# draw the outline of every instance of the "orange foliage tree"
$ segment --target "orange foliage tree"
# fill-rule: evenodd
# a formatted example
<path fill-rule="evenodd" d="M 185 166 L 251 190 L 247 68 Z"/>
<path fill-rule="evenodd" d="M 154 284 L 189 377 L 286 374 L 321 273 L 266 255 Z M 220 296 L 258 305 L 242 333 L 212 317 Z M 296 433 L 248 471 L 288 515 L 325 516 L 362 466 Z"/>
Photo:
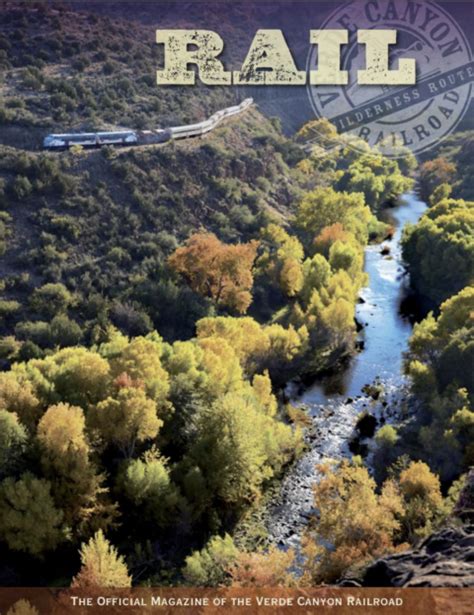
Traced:
<path fill-rule="evenodd" d="M 433 191 L 439 186 L 444 183 L 452 185 L 455 180 L 457 170 L 455 164 L 443 157 L 439 157 L 434 159 L 426 161 L 420 166 L 419 173 L 419 179 L 421 191 L 421 195 L 424 200 L 428 200 Z"/>
<path fill-rule="evenodd" d="M 315 251 L 322 254 L 327 258 L 329 257 L 329 253 L 330 247 L 337 241 L 347 242 L 353 237 L 350 233 L 346 231 L 341 223 L 337 222 L 329 226 L 324 227 L 320 233 L 314 238 L 313 244 Z"/>
<path fill-rule="evenodd" d="M 192 289 L 202 295 L 210 298 L 216 306 L 225 307 L 240 313 L 245 313 L 252 300 L 253 273 L 252 268 L 256 257 L 258 242 L 252 241 L 242 244 L 231 245 L 223 243 L 213 233 L 195 233 L 189 238 L 184 246 L 177 249 L 171 256 L 168 261 L 171 268 L 183 276 Z"/>

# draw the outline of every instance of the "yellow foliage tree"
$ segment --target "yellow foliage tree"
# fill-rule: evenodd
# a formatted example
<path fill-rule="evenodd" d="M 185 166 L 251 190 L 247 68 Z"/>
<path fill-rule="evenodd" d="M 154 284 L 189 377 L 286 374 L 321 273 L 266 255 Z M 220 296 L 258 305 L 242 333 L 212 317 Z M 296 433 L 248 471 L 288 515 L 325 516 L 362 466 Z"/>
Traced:
<path fill-rule="evenodd" d="M 116 445 L 126 457 L 131 457 L 137 444 L 156 437 L 163 422 L 158 418 L 155 402 L 146 396 L 145 392 L 142 388 L 122 387 L 115 395 L 100 402 L 89 412 L 88 421 L 92 429 L 97 429 L 106 443 Z"/>
<path fill-rule="evenodd" d="M 319 521 L 317 527 L 318 538 L 314 539 L 310 534 L 305 537 L 304 552 L 306 557 L 305 570 L 305 581 L 310 584 L 329 583 L 336 581 L 348 570 L 356 570 L 374 558 L 395 550 L 393 538 L 400 525 L 397 516 L 403 514 L 403 501 L 391 484 L 383 489 L 381 495 L 375 493 L 376 484 L 365 468 L 343 461 L 338 468 L 325 464 L 318 467 L 323 476 L 321 480 L 314 488 L 315 505 L 319 511 Z M 327 544 L 321 543 L 320 538 Z"/>
<path fill-rule="evenodd" d="M 80 552 L 82 566 L 79 572 L 72 582 L 71 587 L 76 588 L 89 590 L 95 588 L 120 588 L 131 587 L 131 580 L 123 557 L 118 555 L 117 551 L 107 540 L 100 529 L 88 543 L 82 545 Z"/>

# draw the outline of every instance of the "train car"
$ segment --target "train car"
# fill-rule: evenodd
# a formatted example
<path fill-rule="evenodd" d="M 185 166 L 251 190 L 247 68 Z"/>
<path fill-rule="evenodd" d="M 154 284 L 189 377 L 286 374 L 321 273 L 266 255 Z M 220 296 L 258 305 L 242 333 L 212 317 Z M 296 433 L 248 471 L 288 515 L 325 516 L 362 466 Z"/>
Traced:
<path fill-rule="evenodd" d="M 170 127 L 171 139 L 177 139 L 187 138 L 204 135 L 218 126 L 220 122 L 227 117 L 235 115 L 244 111 L 253 104 L 253 98 L 246 98 L 240 105 L 236 105 L 219 111 L 212 115 L 210 118 L 199 123 L 181 126 Z"/>
<path fill-rule="evenodd" d="M 43 145 L 44 149 L 67 149 L 73 145 L 79 145 L 83 147 L 99 147 L 103 145 L 132 145 L 138 143 L 138 137 L 135 131 L 111 131 L 107 132 L 85 133 L 75 133 L 53 134 L 48 135 L 44 138 Z"/>

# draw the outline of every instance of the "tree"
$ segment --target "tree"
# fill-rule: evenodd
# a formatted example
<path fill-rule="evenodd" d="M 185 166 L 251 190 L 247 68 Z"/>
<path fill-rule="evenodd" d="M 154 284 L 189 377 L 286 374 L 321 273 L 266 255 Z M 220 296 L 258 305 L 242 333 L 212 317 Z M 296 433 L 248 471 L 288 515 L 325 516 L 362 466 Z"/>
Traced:
<path fill-rule="evenodd" d="M 16 414 L 21 422 L 28 427 L 35 423 L 41 410 L 41 403 L 33 386 L 25 376 L 24 372 L 16 371 L 4 372 L 0 374 L 0 410 L 8 411 Z"/>
<path fill-rule="evenodd" d="M 332 244 L 329 254 L 329 262 L 333 272 L 342 269 L 346 271 L 356 280 L 363 267 L 363 253 L 359 246 L 354 242 L 343 242 L 338 240 Z"/>
<path fill-rule="evenodd" d="M 306 308 L 314 291 L 319 291 L 327 286 L 331 273 L 331 268 L 328 262 L 324 256 L 320 254 L 316 254 L 311 258 L 306 259 L 303 266 L 304 278 L 303 288 L 300 293 L 300 298 Z"/>
<path fill-rule="evenodd" d="M 404 512 L 402 516 L 402 538 L 412 543 L 421 537 L 429 535 L 432 531 L 435 520 L 441 517 L 443 510 L 443 500 L 439 478 L 433 474 L 425 463 L 418 461 L 410 464 L 406 469 L 401 472 L 398 482 L 400 491 L 404 501 Z"/>
<path fill-rule="evenodd" d="M 167 406 L 166 398 L 169 391 L 169 377 L 161 362 L 161 358 L 163 351 L 163 341 L 156 332 L 144 337 L 136 337 L 122 347 L 110 360 L 112 375 L 116 378 L 126 373 L 138 387 L 142 382 L 147 395 L 156 402 L 159 409 L 164 410 Z"/>
<path fill-rule="evenodd" d="M 414 180 L 401 173 L 397 161 L 386 157 L 369 152 L 361 155 L 349 165 L 347 171 L 340 180 L 338 187 L 349 192 L 359 192 L 363 194 L 366 202 L 372 211 L 376 211 L 385 204 L 391 202 L 399 196 L 413 187 Z"/>
<path fill-rule="evenodd" d="M 297 444 L 300 434 L 293 434 L 291 428 L 280 423 L 267 416 L 256 399 L 247 394 L 229 393 L 215 402 L 211 408 L 204 409 L 199 415 L 195 442 L 189 453 L 190 458 L 201 470 L 206 482 L 209 492 L 226 506 L 240 507 L 246 502 L 254 500 L 259 494 L 262 483 L 269 478 L 280 468 Z"/>
<path fill-rule="evenodd" d="M 198 340 L 209 338 L 220 338 L 226 341 L 237 356 L 242 366 L 247 374 L 253 374 L 258 368 L 269 349 L 269 340 L 264 328 L 256 321 L 250 317 L 225 317 L 221 316 L 212 318 L 210 317 L 204 318 L 198 321 L 196 327 Z"/>
<path fill-rule="evenodd" d="M 82 347 L 66 348 L 43 360 L 33 363 L 38 368 L 48 374 L 48 378 L 54 385 L 55 390 L 60 400 L 75 406 L 79 406 L 86 409 L 91 405 L 102 399 L 110 384 L 110 367 L 108 362 L 97 353 Z"/>
<path fill-rule="evenodd" d="M 18 601 L 8 610 L 6 615 L 39 615 L 39 611 L 33 606 L 32 606 L 30 602 L 22 599 Z"/>
<path fill-rule="evenodd" d="M 309 121 L 303 125 L 297 133 L 296 137 L 298 141 L 304 144 L 309 143 L 319 142 L 324 145 L 337 139 L 338 135 L 336 127 L 325 118 L 321 118 L 321 119 Z"/>
<path fill-rule="evenodd" d="M 420 430 L 420 443 L 431 465 L 440 473 L 443 480 L 451 479 L 471 465 L 473 457 L 472 438 L 473 434 L 474 414 L 472 407 L 473 399 L 472 366 L 474 359 L 474 346 L 473 339 L 474 325 L 471 317 L 474 312 L 474 289 L 469 286 L 440 305 L 440 313 L 437 319 L 430 313 L 422 322 L 415 325 L 409 344 L 410 350 L 404 367 L 411 378 L 413 390 L 424 403 L 426 416 L 424 423 Z"/>
<path fill-rule="evenodd" d="M 305 538 L 304 551 L 306 557 L 305 570 L 305 580 L 311 584 L 337 581 L 347 570 L 356 570 L 376 557 L 396 550 L 393 543 L 394 537 L 400 526 L 397 517 L 403 513 L 403 503 L 392 483 L 387 483 L 379 496 L 375 492 L 376 484 L 364 467 L 342 461 L 338 468 L 325 464 L 318 467 L 323 476 L 320 481 L 314 488 L 314 498 L 315 506 L 319 511 L 319 521 L 317 525 L 317 539 L 312 538 L 310 533 Z"/>
<path fill-rule="evenodd" d="M 17 175 L 11 186 L 12 194 L 16 200 L 20 201 L 26 198 L 32 193 L 33 187 L 31 183 L 28 178 L 22 175 Z"/>
<path fill-rule="evenodd" d="M 57 314 L 52 320 L 49 327 L 49 337 L 51 345 L 60 347 L 73 346 L 77 345 L 81 341 L 83 334 L 80 326 L 75 321 L 70 319 L 66 314 Z"/>
<path fill-rule="evenodd" d="M 421 191 L 421 198 L 426 201 L 428 200 L 436 188 L 443 184 L 452 185 L 456 178 L 457 172 L 456 165 L 452 162 L 443 157 L 437 157 L 437 158 L 427 161 L 420 165 L 419 170 L 419 180 Z"/>
<path fill-rule="evenodd" d="M 28 439 L 26 430 L 18 420 L 18 416 L 14 413 L 8 412 L 4 410 L 0 410 L 0 477 L 6 476 L 16 468 L 25 449 Z"/>
<path fill-rule="evenodd" d="M 187 241 L 185 246 L 177 249 L 169 259 L 169 264 L 172 269 L 183 276 L 193 290 L 202 295 L 210 298 L 217 306 L 227 308 L 241 313 L 245 313 L 252 300 L 251 290 L 253 283 L 252 267 L 256 257 L 258 242 L 252 241 L 246 244 L 230 245 L 220 242 L 215 235 L 206 233 L 195 233 Z"/>
<path fill-rule="evenodd" d="M 286 587 L 294 585 L 296 581 L 294 576 L 290 571 L 294 564 L 295 554 L 293 550 L 283 551 L 273 545 L 268 551 L 254 552 L 239 552 L 229 568 L 229 573 L 231 577 L 233 587 L 275 587 L 282 586 Z"/>
<path fill-rule="evenodd" d="M 71 586 L 72 588 L 85 589 L 89 590 L 95 588 L 118 588 L 131 587 L 131 578 L 128 573 L 124 558 L 118 555 L 117 551 L 108 541 L 100 529 L 89 541 L 87 544 L 83 544 L 80 550 L 80 554 L 82 566 L 79 572 L 73 579 Z"/>
<path fill-rule="evenodd" d="M 65 519 L 71 524 L 90 522 L 90 518 L 104 512 L 100 506 L 99 497 L 104 490 L 100 488 L 102 477 L 98 476 L 89 458 L 90 454 L 90 447 L 85 435 L 85 419 L 83 409 L 61 403 L 48 408 L 38 424 L 37 437 L 40 449 L 41 464 L 45 475 L 51 482 L 53 491 L 56 501 L 61 502 L 65 515 Z"/>
<path fill-rule="evenodd" d="M 34 556 L 41 556 L 47 551 L 55 549 L 66 537 L 62 527 L 63 515 L 62 511 L 57 509 L 51 494 L 51 482 L 36 478 L 30 473 L 25 473 L 17 480 L 12 477 L 6 478 L 0 485 L 0 538 L 5 541 L 10 549 L 26 552 Z"/>
<path fill-rule="evenodd" d="M 74 300 L 73 296 L 62 283 L 48 283 L 34 290 L 30 302 L 31 308 L 36 311 L 42 316 L 50 319 L 58 314 L 64 313 Z"/>
<path fill-rule="evenodd" d="M 258 401 L 265 410 L 266 414 L 272 417 L 274 417 L 277 411 L 278 406 L 276 398 L 272 392 L 272 384 L 267 370 L 262 374 L 255 374 L 252 381 L 252 387 Z"/>
<path fill-rule="evenodd" d="M 416 225 L 405 227 L 403 238 L 403 256 L 408 264 L 411 282 L 417 291 L 436 303 L 440 303 L 466 286 L 471 285 L 474 278 L 474 203 L 447 198 L 440 201 L 426 212 Z"/>
<path fill-rule="evenodd" d="M 238 555 L 238 551 L 233 542 L 232 538 L 227 534 L 223 537 L 215 536 L 211 538 L 207 544 L 202 550 L 193 552 L 192 555 L 186 557 L 183 575 L 188 584 L 199 586 L 212 587 L 222 585 L 228 578 L 228 570 Z"/>
<path fill-rule="evenodd" d="M 309 245 L 313 242 L 314 238 L 318 236 L 324 228 L 341 222 L 345 230 L 351 230 L 349 221 L 354 216 L 358 216 L 362 214 L 362 218 L 370 219 L 370 211 L 365 207 L 363 194 L 357 193 L 337 192 L 332 188 L 319 187 L 305 195 L 299 205 L 295 219 L 295 224 L 306 236 L 309 241 Z"/>
<path fill-rule="evenodd" d="M 270 224 L 261 231 L 260 253 L 257 262 L 257 267 L 263 275 L 269 277 L 272 283 L 276 285 L 286 296 L 291 297 L 295 296 L 300 290 L 303 282 L 303 274 L 301 265 L 304 255 L 303 247 L 297 238 L 289 235 L 284 229 L 275 224 Z"/>
<path fill-rule="evenodd" d="M 323 255 L 326 259 L 329 258 L 329 251 L 332 245 L 337 241 L 345 242 L 351 240 L 351 235 L 349 232 L 345 231 L 343 225 L 339 221 L 323 228 L 319 234 L 314 239 L 314 247 L 316 252 Z"/>
<path fill-rule="evenodd" d="M 166 461 L 152 451 L 144 456 L 144 460 L 138 459 L 130 460 L 124 469 L 119 479 L 119 488 L 133 504 L 140 509 L 140 518 L 151 520 L 153 524 L 162 527 L 176 521 L 176 513 L 180 498 L 178 489 L 171 481 Z"/>
<path fill-rule="evenodd" d="M 115 444 L 126 457 L 131 457 L 137 444 L 156 437 L 163 422 L 157 417 L 156 403 L 148 397 L 143 389 L 126 386 L 118 390 L 114 397 L 109 397 L 90 409 L 88 421 L 92 429 L 97 429 L 106 444 Z"/>

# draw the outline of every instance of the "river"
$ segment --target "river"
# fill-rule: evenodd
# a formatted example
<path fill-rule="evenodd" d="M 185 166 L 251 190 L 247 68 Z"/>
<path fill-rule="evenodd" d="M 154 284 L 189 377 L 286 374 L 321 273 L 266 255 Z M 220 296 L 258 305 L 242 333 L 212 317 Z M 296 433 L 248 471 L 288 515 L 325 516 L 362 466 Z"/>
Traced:
<path fill-rule="evenodd" d="M 376 417 L 379 424 L 397 421 L 407 383 L 402 371 L 403 357 L 412 329 L 412 322 L 408 314 L 404 313 L 403 306 L 408 293 L 408 277 L 402 263 L 400 242 L 403 228 L 407 223 L 416 223 L 426 208 L 426 204 L 418 199 L 414 192 L 403 195 L 397 206 L 383 213 L 396 229 L 392 238 L 381 245 L 369 245 L 365 252 L 365 270 L 369 275 L 369 285 L 360 292 L 361 301 L 357 307 L 357 320 L 364 326 L 359 334 L 362 350 L 342 369 L 335 374 L 323 378 L 292 400 L 293 405 L 305 406 L 313 424 L 307 431 L 306 438 L 308 450 L 289 471 L 282 482 L 279 495 L 268 510 L 267 525 L 270 541 L 284 548 L 298 545 L 300 534 L 314 511 L 313 506 L 312 487 L 318 479 L 317 464 L 328 458 L 337 459 L 351 455 L 349 446 L 359 414 L 365 410 Z M 365 385 L 374 383 L 382 387 L 384 393 L 376 400 L 362 391 Z M 389 247 L 389 254 L 382 254 L 382 247 Z"/>

